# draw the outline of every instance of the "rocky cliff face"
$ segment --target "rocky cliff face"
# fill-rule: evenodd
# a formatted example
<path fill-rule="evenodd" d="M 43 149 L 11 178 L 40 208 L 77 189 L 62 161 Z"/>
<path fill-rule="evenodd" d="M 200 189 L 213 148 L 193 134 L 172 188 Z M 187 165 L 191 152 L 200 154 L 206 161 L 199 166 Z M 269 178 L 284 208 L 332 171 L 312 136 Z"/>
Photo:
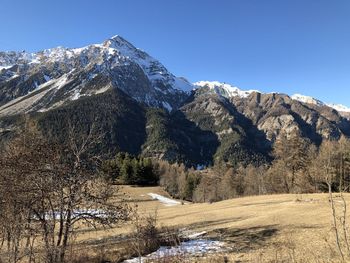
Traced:
<path fill-rule="evenodd" d="M 343 135 L 349 136 L 350 127 L 349 122 L 345 119 L 335 110 L 326 106 L 322 106 L 302 103 L 292 99 L 289 96 L 281 94 L 266 94 L 254 93 L 244 99 L 231 98 L 231 101 L 241 113 L 248 117 L 258 129 L 264 132 L 269 140 L 273 142 L 282 131 L 289 133 L 296 130 L 300 132 L 303 136 L 307 137 L 317 144 L 320 143 L 323 138 L 328 139 L 338 139 Z"/>
<path fill-rule="evenodd" d="M 314 143 L 319 144 L 324 139 L 338 139 L 342 136 L 350 136 L 350 124 L 348 119 L 344 118 L 345 112 L 339 112 L 332 107 L 316 99 L 310 97 L 299 95 L 289 96 L 285 94 L 273 93 L 261 93 L 258 91 L 242 91 L 235 87 L 225 84 L 217 82 L 199 82 L 199 92 L 203 94 L 215 94 L 220 97 L 228 99 L 238 112 L 248 118 L 257 129 L 265 133 L 267 139 L 273 143 L 282 131 L 288 134 L 295 131 L 310 139 Z"/>

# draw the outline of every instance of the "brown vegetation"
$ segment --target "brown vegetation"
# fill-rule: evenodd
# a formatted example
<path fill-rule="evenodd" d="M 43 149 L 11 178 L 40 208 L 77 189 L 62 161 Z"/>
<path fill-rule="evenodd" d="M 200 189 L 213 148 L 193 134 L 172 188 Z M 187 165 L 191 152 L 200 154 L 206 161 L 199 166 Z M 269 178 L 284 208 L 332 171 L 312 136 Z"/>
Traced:
<path fill-rule="evenodd" d="M 118 262 L 133 255 L 138 257 L 156 250 L 162 243 L 175 244 L 179 242 L 177 229 L 183 228 L 208 231 L 206 238 L 222 240 L 232 245 L 233 253 L 226 255 L 209 255 L 203 258 L 193 258 L 189 254 L 159 259 L 159 262 L 229 262 L 241 258 L 266 258 L 260 262 L 303 262 L 303 244 L 317 240 L 318 245 L 323 249 L 323 254 L 317 248 L 308 258 L 316 258 L 321 255 L 328 259 L 347 260 L 350 256 L 350 242 L 348 230 L 347 202 L 350 185 L 350 141 L 344 137 L 337 141 L 324 141 L 318 148 L 296 133 L 289 135 L 281 134 L 274 147 L 274 160 L 271 164 L 230 166 L 220 163 L 201 171 L 182 165 L 124 155 L 122 165 L 117 163 L 118 157 L 112 162 L 104 163 L 103 169 L 107 174 L 100 171 L 101 159 L 89 152 L 100 140 L 94 133 L 94 128 L 90 127 L 84 136 L 75 132 L 74 127 L 70 127 L 68 144 L 49 143 L 44 140 L 33 123 L 27 122 L 25 131 L 9 143 L 0 158 L 0 262 L 58 262 Z M 159 184 L 172 196 L 183 201 L 184 205 L 159 209 L 159 216 L 149 216 L 149 212 L 155 210 L 157 201 L 150 201 L 145 188 L 133 198 L 118 193 L 119 188 L 129 189 L 111 184 L 111 174 L 119 178 L 145 183 L 145 178 L 159 179 Z M 110 242 L 109 247 L 100 251 L 79 255 L 77 248 L 85 243 L 85 234 L 93 229 L 104 238 L 114 238 L 121 234 L 125 235 L 119 243 Z M 134 213 L 130 224 L 122 230 L 105 231 L 107 227 L 113 227 L 119 222 L 130 218 L 130 204 L 138 202 L 138 213 Z M 232 200 L 213 204 L 221 200 L 254 195 L 265 195 L 258 198 Z M 311 195 L 306 198 L 304 194 L 328 192 L 328 198 L 323 195 Z M 271 194 L 292 193 L 296 196 L 271 196 Z M 326 230 L 332 224 L 332 236 Z M 306 233 L 298 234 L 298 226 Z M 189 204 L 185 201 L 191 201 L 204 204 Z M 107 244 L 103 242 L 98 244 L 99 249 Z M 124 251 L 114 251 L 117 245 Z M 154 192 L 157 188 L 153 188 L 147 193 Z M 304 237 L 311 234 L 310 238 Z"/>
<path fill-rule="evenodd" d="M 65 262 L 68 247 L 74 238 L 77 228 L 84 223 L 93 227 L 98 225 L 110 226 L 119 221 L 125 220 L 128 214 L 128 208 L 120 203 L 111 204 L 109 201 L 113 194 L 109 183 L 96 170 L 98 164 L 94 155 L 89 157 L 88 150 L 95 142 L 92 128 L 86 136 L 78 138 L 74 136 L 74 127 L 70 128 L 70 145 L 49 144 L 37 133 L 34 124 L 28 123 L 25 131 L 17 138 L 10 143 L 0 158 L 0 170 L 1 174 L 0 181 L 0 260 L 7 262 L 19 262 L 25 260 L 29 262 L 46 262 L 50 263 Z"/>
<path fill-rule="evenodd" d="M 328 185 L 330 185 L 332 191 L 350 191 L 350 139 L 342 138 L 338 141 L 324 141 L 318 148 L 309 141 L 305 139 L 295 132 L 288 136 L 285 134 L 281 134 L 274 147 L 274 161 L 270 164 L 257 165 L 253 164 L 245 166 L 239 165 L 234 167 L 223 163 L 217 164 L 202 171 L 197 171 L 193 169 L 189 169 L 182 165 L 174 164 L 170 164 L 164 161 L 156 161 L 157 172 L 160 179 L 160 185 L 164 187 L 173 197 L 196 202 L 214 202 L 227 199 L 245 196 L 284 193 L 307 193 L 328 192 Z"/>

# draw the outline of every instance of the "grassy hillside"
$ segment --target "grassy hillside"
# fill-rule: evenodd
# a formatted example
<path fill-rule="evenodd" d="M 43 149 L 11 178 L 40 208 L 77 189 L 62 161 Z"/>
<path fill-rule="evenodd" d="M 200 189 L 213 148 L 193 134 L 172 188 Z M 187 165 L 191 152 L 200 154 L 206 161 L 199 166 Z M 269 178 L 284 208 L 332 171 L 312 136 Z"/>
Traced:
<path fill-rule="evenodd" d="M 197 204 L 187 203 L 169 207 L 158 201 L 151 198 L 148 194 L 153 193 L 168 196 L 160 187 L 146 187 L 142 188 L 126 186 L 121 189 L 129 198 L 130 204 L 137 204 L 139 213 L 148 214 L 157 211 L 158 217 L 158 225 L 178 228 L 195 233 L 205 231 L 203 238 L 224 241 L 232 252 L 224 253 L 230 262 L 339 262 L 335 248 L 333 235 L 330 205 L 326 194 L 319 194 L 297 195 L 292 194 L 246 197 L 209 204 Z M 87 246 L 87 250 L 91 252 L 91 248 L 103 243 L 105 248 L 112 254 L 122 249 L 115 242 L 117 236 L 125 236 L 133 228 L 129 225 L 121 228 L 116 228 L 108 231 L 102 230 L 85 232 L 79 240 L 85 244 L 94 244 L 94 246 Z M 221 252 L 210 259 L 191 259 L 190 262 L 201 262 L 207 260 L 211 262 L 224 262 Z M 350 203 L 350 193 L 344 197 Z"/>

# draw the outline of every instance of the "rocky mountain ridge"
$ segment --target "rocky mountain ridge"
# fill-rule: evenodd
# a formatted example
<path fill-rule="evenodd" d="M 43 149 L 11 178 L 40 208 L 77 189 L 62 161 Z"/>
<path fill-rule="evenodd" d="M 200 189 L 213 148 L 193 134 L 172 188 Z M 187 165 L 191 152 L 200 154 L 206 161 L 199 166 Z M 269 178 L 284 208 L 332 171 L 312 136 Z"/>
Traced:
<path fill-rule="evenodd" d="M 264 93 L 254 90 L 245 91 L 226 83 L 203 81 L 192 84 L 182 78 L 174 76 L 161 63 L 119 36 L 115 36 L 99 44 L 73 49 L 59 47 L 35 53 L 17 52 L 0 52 L 0 138 L 4 141 L 17 131 L 23 123 L 22 115 L 26 113 L 37 122 L 46 137 L 65 141 L 67 127 L 73 122 L 82 133 L 93 123 L 103 138 L 97 151 L 106 155 L 112 155 L 119 151 L 183 162 L 189 165 L 206 165 L 221 161 L 234 163 L 265 162 L 271 159 L 270 155 L 273 144 L 280 134 L 296 132 L 314 144 L 319 146 L 323 139 L 338 139 L 343 136 L 350 137 L 350 121 L 346 117 L 350 110 L 336 105 L 329 105 L 313 98 L 301 95 L 290 96 L 278 93 Z"/>
<path fill-rule="evenodd" d="M 143 51 L 135 47 L 120 36 L 115 36 L 101 44 L 96 44 L 81 48 L 70 49 L 60 47 L 46 50 L 35 53 L 15 52 L 0 52 L 0 115 L 4 115 L 35 111 L 46 111 L 77 99 L 82 96 L 89 96 L 101 93 L 112 88 L 117 88 L 122 90 L 137 101 L 147 104 L 148 106 L 163 107 L 169 110 L 177 107 L 187 97 L 187 93 L 194 87 L 183 78 L 177 78 L 172 74 L 159 62 Z"/>

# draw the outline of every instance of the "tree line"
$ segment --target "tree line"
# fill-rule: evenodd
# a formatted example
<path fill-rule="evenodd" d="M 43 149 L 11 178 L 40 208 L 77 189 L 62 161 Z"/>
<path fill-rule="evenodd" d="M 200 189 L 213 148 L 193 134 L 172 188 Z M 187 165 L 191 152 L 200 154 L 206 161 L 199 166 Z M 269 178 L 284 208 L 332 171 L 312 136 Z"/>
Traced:
<path fill-rule="evenodd" d="M 273 159 L 272 163 L 240 165 L 233 166 L 226 163 L 217 163 L 213 166 L 200 171 L 177 164 L 170 164 L 165 161 L 157 161 L 156 170 L 159 175 L 159 184 L 165 188 L 173 197 L 198 202 L 213 202 L 242 196 L 283 193 L 306 193 L 327 192 L 330 186 L 332 191 L 350 191 L 350 140 L 344 137 L 337 140 L 324 140 L 319 148 L 296 132 L 289 134 L 282 133 L 275 143 L 272 155 Z"/>
<path fill-rule="evenodd" d="M 282 133 L 274 144 L 271 163 L 251 163 L 247 165 L 239 164 L 234 166 L 227 163 L 219 162 L 212 166 L 200 171 L 193 168 L 188 168 L 184 164 L 170 163 L 166 161 L 132 156 L 126 153 L 118 153 L 114 159 L 104 162 L 104 171 L 118 184 L 154 185 L 160 185 L 175 198 L 197 202 L 213 202 L 243 196 L 282 193 L 308 193 L 328 191 L 329 184 L 334 192 L 341 189 L 350 190 L 350 140 L 344 137 L 337 140 L 326 140 L 318 147 L 302 136 L 297 131 L 290 134 Z"/>
<path fill-rule="evenodd" d="M 151 159 L 138 156 L 133 156 L 128 153 L 123 152 L 119 152 L 114 159 L 107 160 L 103 162 L 102 167 L 102 171 L 107 174 L 114 182 L 118 184 L 135 185 L 156 185 L 159 179 L 158 175 L 154 169 L 154 165 Z"/>

